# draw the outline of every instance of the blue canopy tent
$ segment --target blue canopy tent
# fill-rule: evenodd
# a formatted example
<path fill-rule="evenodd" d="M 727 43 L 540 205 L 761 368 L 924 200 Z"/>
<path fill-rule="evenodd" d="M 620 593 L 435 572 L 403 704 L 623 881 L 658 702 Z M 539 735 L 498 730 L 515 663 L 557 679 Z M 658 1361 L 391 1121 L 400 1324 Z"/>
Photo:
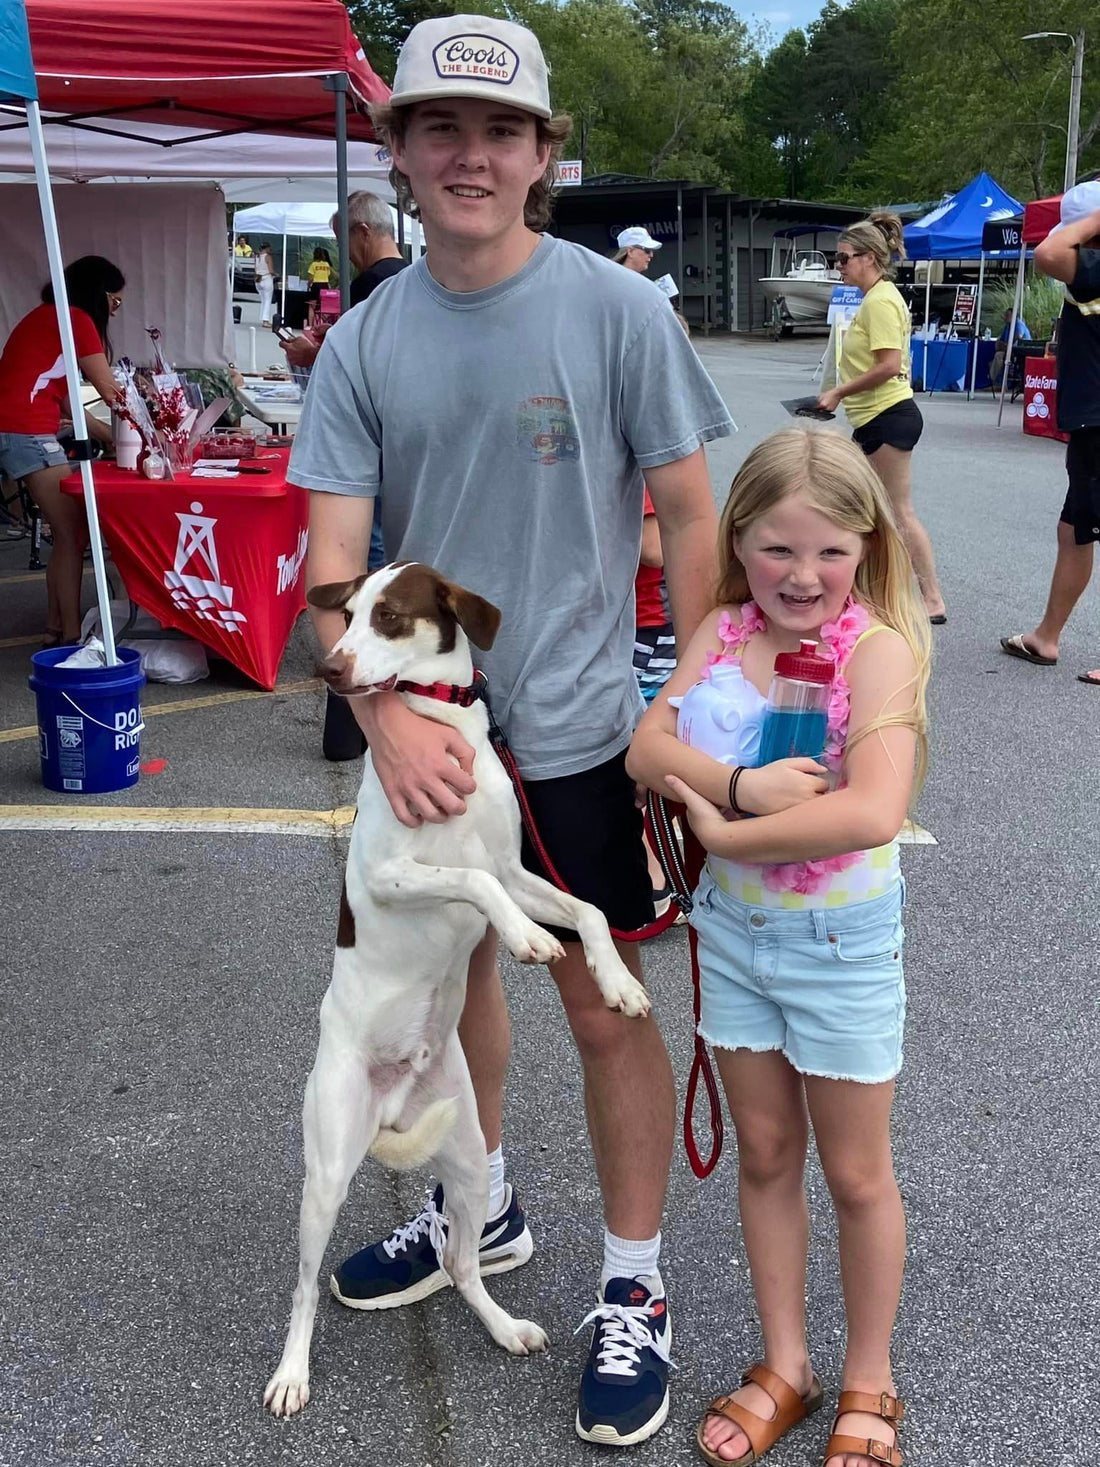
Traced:
<path fill-rule="evenodd" d="M 983 247 L 983 230 L 988 223 L 1010 219 L 1022 214 L 1022 204 L 1004 191 L 989 174 L 982 171 L 962 189 L 942 202 L 920 219 L 904 227 L 903 236 L 908 257 L 915 260 L 980 260 L 979 287 L 975 319 L 975 335 L 980 314 L 986 256 L 1008 255 L 1014 251 L 989 251 Z M 930 311 L 931 271 L 926 279 L 924 328 L 927 335 Z M 969 391 L 973 391 L 978 356 L 975 350 L 972 355 Z"/>

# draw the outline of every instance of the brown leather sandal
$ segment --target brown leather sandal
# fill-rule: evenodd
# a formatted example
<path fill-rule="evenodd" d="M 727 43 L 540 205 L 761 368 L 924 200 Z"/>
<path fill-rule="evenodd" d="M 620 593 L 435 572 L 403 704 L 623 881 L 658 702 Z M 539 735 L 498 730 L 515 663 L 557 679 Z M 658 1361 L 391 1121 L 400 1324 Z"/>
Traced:
<path fill-rule="evenodd" d="M 857 1412 L 877 1416 L 895 1429 L 895 1436 L 904 1416 L 905 1407 L 902 1400 L 885 1392 L 877 1395 L 853 1391 L 842 1391 L 839 1396 L 837 1413 L 833 1423 L 833 1430 L 826 1447 L 824 1460 L 826 1465 L 832 1457 L 846 1454 L 861 1456 L 876 1464 L 884 1464 L 888 1467 L 901 1467 L 903 1455 L 896 1443 L 890 1444 L 870 1438 L 858 1438 L 836 1433 L 836 1424 L 842 1414 L 849 1412 Z"/>
<path fill-rule="evenodd" d="M 802 1398 L 788 1383 L 762 1363 L 755 1363 L 743 1374 L 741 1384 L 756 1383 L 776 1404 L 775 1414 L 769 1419 L 761 1417 L 746 1408 L 729 1394 L 717 1398 L 709 1405 L 697 1430 L 696 1441 L 703 1458 L 713 1467 L 747 1467 L 761 1458 L 792 1428 L 821 1406 L 824 1392 L 821 1383 L 815 1374 L 810 1391 Z M 738 1426 L 749 1440 L 750 1452 L 735 1459 L 723 1458 L 703 1443 L 703 1428 L 711 1416 L 722 1416 Z"/>

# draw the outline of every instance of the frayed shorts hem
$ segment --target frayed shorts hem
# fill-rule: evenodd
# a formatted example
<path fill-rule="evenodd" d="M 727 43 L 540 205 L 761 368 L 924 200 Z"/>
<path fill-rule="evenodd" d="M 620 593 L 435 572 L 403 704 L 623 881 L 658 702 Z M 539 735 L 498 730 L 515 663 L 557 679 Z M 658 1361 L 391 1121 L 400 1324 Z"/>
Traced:
<path fill-rule="evenodd" d="M 903 1067 L 900 1058 L 897 1066 L 880 1075 L 861 1075 L 836 1073 L 812 1067 L 799 1061 L 791 1052 L 780 1044 L 769 1043 L 753 1044 L 731 1044 L 712 1037 L 700 1027 L 697 1032 L 704 1042 L 716 1049 L 722 1049 L 732 1053 L 741 1050 L 753 1053 L 779 1052 L 797 1072 L 805 1076 L 868 1085 L 884 1084 L 896 1079 Z"/>

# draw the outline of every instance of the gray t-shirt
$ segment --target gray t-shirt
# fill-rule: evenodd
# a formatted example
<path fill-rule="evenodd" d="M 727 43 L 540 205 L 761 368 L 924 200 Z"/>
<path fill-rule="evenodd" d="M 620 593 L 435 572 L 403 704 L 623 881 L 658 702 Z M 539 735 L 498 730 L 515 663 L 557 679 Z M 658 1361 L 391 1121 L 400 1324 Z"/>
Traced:
<path fill-rule="evenodd" d="M 581 247 L 545 235 L 522 270 L 488 289 L 463 294 L 442 289 L 422 259 L 345 316 L 329 331 L 313 372 L 288 471 L 290 480 L 311 490 L 382 497 L 383 535 L 391 558 L 424 562 L 499 606 L 504 617 L 494 648 L 474 655 L 489 679 L 492 704 L 526 779 L 554 778 L 592 768 L 626 748 L 642 706 L 632 668 L 634 625 L 633 587 L 643 515 L 643 469 L 681 459 L 733 427 L 726 407 L 664 299 L 649 281 Z"/>

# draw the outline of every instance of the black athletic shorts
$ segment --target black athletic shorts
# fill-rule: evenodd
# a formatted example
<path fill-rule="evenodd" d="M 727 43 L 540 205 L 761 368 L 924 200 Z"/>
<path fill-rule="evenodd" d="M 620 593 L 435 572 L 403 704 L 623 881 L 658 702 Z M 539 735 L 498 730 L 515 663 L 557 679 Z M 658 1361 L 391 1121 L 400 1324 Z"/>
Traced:
<path fill-rule="evenodd" d="M 912 451 L 920 438 L 923 428 L 923 417 L 915 401 L 911 397 L 886 409 L 861 427 L 853 431 L 853 439 L 866 455 L 870 455 L 886 444 L 900 451 Z"/>
<path fill-rule="evenodd" d="M 625 770 L 625 751 L 596 767 L 573 775 L 523 783 L 537 832 L 554 867 L 572 894 L 600 908 L 613 928 L 629 932 L 654 922 L 655 915 L 644 844 L 642 812 L 635 805 L 635 784 Z M 523 829 L 522 862 L 527 869 L 552 881 Z M 542 923 L 563 942 L 579 942 L 577 932 Z"/>
<path fill-rule="evenodd" d="M 1082 546 L 1100 540 L 1100 426 L 1079 429 L 1070 433 L 1066 454 L 1066 463 L 1069 485 L 1060 520 L 1073 527 L 1075 543 Z"/>

